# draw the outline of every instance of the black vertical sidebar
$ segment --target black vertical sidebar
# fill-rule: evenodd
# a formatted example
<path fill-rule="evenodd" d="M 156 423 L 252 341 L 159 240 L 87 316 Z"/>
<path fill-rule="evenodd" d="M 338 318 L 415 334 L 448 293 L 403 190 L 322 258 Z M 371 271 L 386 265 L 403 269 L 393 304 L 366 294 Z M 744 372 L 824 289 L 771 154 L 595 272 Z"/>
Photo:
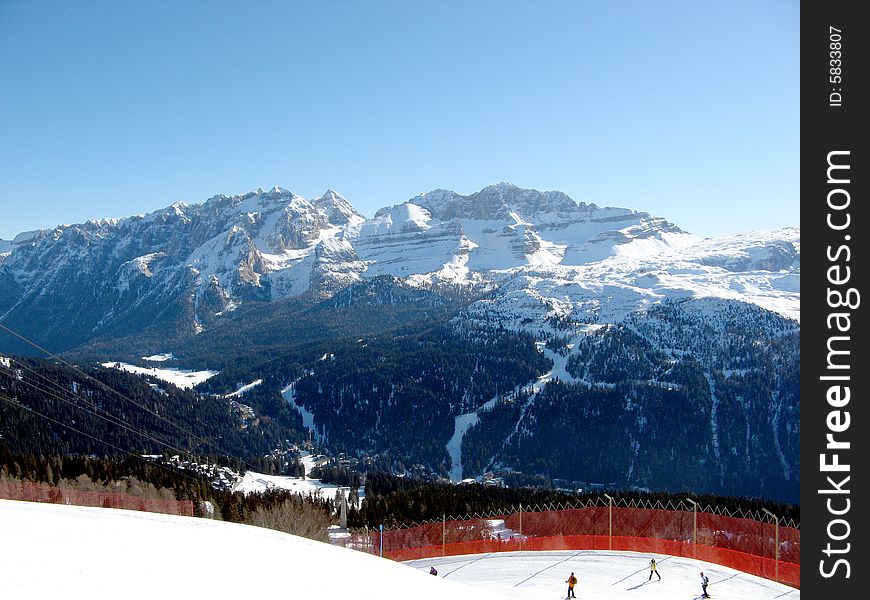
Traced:
<path fill-rule="evenodd" d="M 860 2 L 806 1 L 801 5 L 801 224 L 802 251 L 801 296 L 801 595 L 809 599 L 852 597 L 865 594 L 870 536 L 866 523 L 870 505 L 870 471 L 866 468 L 870 451 L 870 414 L 867 382 L 870 378 L 870 342 L 866 314 L 870 307 L 870 292 L 865 285 L 870 267 L 866 250 L 870 224 L 866 211 L 870 157 L 867 150 L 870 109 L 865 83 L 870 71 L 866 48 L 870 35 L 870 21 L 859 18 Z"/>

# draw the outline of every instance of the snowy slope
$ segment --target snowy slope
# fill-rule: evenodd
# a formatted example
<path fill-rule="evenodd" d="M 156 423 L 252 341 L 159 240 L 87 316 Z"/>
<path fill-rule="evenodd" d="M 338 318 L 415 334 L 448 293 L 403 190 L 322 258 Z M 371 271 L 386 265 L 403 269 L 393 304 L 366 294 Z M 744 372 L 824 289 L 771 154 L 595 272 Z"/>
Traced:
<path fill-rule="evenodd" d="M 325 599 L 348 593 L 363 600 L 406 599 L 410 590 L 421 600 L 485 600 L 505 597 L 460 583 L 432 578 L 395 562 L 266 529 L 208 520 L 130 511 L 8 501 L 0 499 L 0 529 L 4 537 L 0 549 L 0 561 L 7 576 L 0 578 L 0 595 L 4 598 L 50 598 L 87 599 L 103 593 L 134 599 L 166 598 L 238 598 L 259 597 Z"/>
<path fill-rule="evenodd" d="M 126 372 L 151 376 L 163 381 L 165 381 L 183 389 L 191 388 L 216 375 L 219 371 L 208 370 L 196 371 L 173 368 L 141 367 L 122 362 L 106 362 L 101 364 L 104 368 L 116 368 Z"/>
<path fill-rule="evenodd" d="M 425 559 L 403 564 L 265 529 L 208 520 L 120 510 L 43 504 L 0 500 L 0 526 L 4 543 L 0 545 L 0 563 L 11 576 L 0 578 L 0 596 L 7 598 L 93 598 L 96 590 L 112 590 L 134 600 L 162 595 L 173 598 L 277 597 L 322 600 L 348 594 L 364 600 L 403 600 L 411 594 L 422 600 L 472 600 L 564 598 L 566 577 L 572 570 L 578 577 L 577 597 L 584 600 L 697 598 L 700 594 L 699 571 L 704 571 L 710 579 L 709 590 L 714 597 L 743 600 L 799 599 L 799 590 L 716 565 L 675 557 L 656 556 L 662 581 L 647 582 L 649 556 L 631 552 L 582 551 L 506 553 Z M 427 575 L 430 565 L 438 569 L 439 577 Z"/>
<path fill-rule="evenodd" d="M 545 598 L 564 599 L 567 586 L 564 582 L 572 571 L 579 580 L 574 593 L 582 600 L 630 600 L 640 598 L 651 600 L 698 599 L 701 594 L 700 573 L 704 572 L 709 579 L 708 591 L 712 597 L 733 600 L 794 600 L 800 597 L 800 590 L 723 566 L 682 557 L 658 556 L 626 551 L 582 551 L 514 552 L 422 559 L 406 563 L 423 572 L 428 572 L 430 566 L 435 566 L 440 577 L 476 586 L 514 598 L 526 600 Z M 656 557 L 661 581 L 654 577 L 649 581 L 649 560 Z"/>

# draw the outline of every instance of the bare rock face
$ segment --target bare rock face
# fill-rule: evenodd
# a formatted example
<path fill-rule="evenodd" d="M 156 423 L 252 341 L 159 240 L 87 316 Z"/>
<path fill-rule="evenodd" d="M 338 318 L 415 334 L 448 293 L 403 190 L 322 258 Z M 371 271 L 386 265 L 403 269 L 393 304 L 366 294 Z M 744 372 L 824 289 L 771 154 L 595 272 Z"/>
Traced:
<path fill-rule="evenodd" d="M 346 239 L 331 238 L 322 241 L 316 246 L 314 263 L 310 275 L 310 291 L 321 297 L 327 297 L 344 288 L 361 280 L 366 268 L 365 262 L 360 260 L 353 247 Z"/>

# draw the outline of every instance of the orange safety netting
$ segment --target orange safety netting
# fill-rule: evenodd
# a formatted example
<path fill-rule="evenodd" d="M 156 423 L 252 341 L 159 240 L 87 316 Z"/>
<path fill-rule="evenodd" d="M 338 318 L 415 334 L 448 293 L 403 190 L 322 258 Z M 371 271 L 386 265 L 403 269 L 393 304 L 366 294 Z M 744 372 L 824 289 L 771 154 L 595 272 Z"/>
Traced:
<path fill-rule="evenodd" d="M 116 508 L 185 516 L 193 516 L 193 502 L 188 500 L 147 499 L 121 493 L 85 491 L 60 488 L 41 483 L 23 481 L 0 483 L 0 499 L 15 500 L 94 507 Z"/>
<path fill-rule="evenodd" d="M 366 552 L 379 553 L 398 561 L 437 556 L 524 550 L 530 551 L 576 549 L 623 550 L 688 557 L 723 565 L 799 588 L 800 582 L 800 531 L 796 528 L 780 526 L 752 519 L 704 512 L 627 507 L 590 506 L 579 508 L 533 512 L 520 511 L 488 517 L 434 522 L 400 529 L 354 532 L 346 546 Z M 778 561 L 776 555 L 777 537 L 779 545 Z"/>

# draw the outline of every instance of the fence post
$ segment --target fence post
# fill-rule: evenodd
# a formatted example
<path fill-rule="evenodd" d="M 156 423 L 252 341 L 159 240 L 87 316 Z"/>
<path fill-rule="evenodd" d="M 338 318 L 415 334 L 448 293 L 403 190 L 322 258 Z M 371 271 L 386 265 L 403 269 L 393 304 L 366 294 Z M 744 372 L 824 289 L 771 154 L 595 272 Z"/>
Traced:
<path fill-rule="evenodd" d="M 763 507 L 762 506 L 762 511 L 774 519 L 775 527 L 775 551 L 774 555 L 775 559 L 775 580 L 779 581 L 778 571 L 779 553 L 778 523 L 778 517 L 770 511 Z M 762 552 L 763 555 L 763 549 Z"/>
<path fill-rule="evenodd" d="M 608 521 L 609 527 L 608 532 L 608 537 L 609 541 L 608 545 L 608 549 L 612 551 L 612 497 L 605 493 L 603 494 L 608 500 Z"/>
<path fill-rule="evenodd" d="M 693 550 L 693 558 L 696 558 L 697 542 L 697 502 L 696 502 L 690 498 L 685 499 L 692 504 L 693 512 L 693 534 L 692 538 Z"/>
<path fill-rule="evenodd" d="M 521 537 L 523 535 L 522 528 L 523 530 L 522 523 L 523 513 L 522 509 L 522 505 L 520 502 L 519 507 L 519 533 Z"/>
<path fill-rule="evenodd" d="M 380 535 L 379 534 L 380 541 L 380 552 L 379 554 L 382 559 L 383 557 L 383 524 L 379 524 L 379 529 Z"/>
<path fill-rule="evenodd" d="M 442 556 L 446 556 L 446 513 L 442 512 Z"/>

